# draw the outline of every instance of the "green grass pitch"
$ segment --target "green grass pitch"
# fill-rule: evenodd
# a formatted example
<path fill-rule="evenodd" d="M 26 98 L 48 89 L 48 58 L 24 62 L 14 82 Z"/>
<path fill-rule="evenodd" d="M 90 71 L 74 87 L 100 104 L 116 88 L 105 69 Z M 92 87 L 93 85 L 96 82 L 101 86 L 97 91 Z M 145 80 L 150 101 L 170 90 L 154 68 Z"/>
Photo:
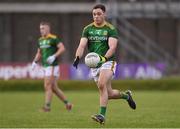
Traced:
<path fill-rule="evenodd" d="M 122 100 L 114 100 L 109 102 L 106 117 L 106 122 L 104 126 L 102 126 L 95 122 L 91 120 L 90 116 L 93 114 L 98 112 L 99 108 L 99 100 L 97 91 L 65 91 L 70 100 L 73 102 L 74 106 L 73 110 L 69 112 L 66 110 L 62 102 L 61 102 L 54 96 L 52 104 L 52 111 L 49 113 L 45 113 L 39 112 L 39 109 L 43 104 L 44 95 L 43 92 L 0 92 L 0 128 L 67 128 L 98 128 L 102 127 L 107 128 L 154 128 L 167 128 L 180 127 L 180 91 L 134 91 L 133 94 L 137 104 L 137 110 L 134 111 L 129 108 L 126 101 Z"/>

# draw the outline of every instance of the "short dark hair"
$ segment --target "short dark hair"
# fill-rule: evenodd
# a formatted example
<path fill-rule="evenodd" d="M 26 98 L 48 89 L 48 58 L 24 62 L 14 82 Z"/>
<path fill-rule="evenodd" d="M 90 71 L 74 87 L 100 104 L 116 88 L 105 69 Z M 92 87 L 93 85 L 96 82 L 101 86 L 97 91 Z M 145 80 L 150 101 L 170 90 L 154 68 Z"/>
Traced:
<path fill-rule="evenodd" d="M 41 20 L 40 25 L 48 25 L 50 28 L 51 26 L 50 22 L 46 21 L 42 21 Z"/>
<path fill-rule="evenodd" d="M 94 6 L 93 9 L 93 10 L 96 9 L 100 8 L 103 12 L 106 12 L 106 7 L 102 4 L 98 4 Z"/>

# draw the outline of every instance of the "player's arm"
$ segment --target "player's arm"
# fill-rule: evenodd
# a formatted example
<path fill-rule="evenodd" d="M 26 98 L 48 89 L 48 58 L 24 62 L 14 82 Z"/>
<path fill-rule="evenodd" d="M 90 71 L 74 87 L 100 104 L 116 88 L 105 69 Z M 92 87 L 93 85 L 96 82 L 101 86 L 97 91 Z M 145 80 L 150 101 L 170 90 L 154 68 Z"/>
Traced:
<path fill-rule="evenodd" d="M 75 57 L 77 57 L 81 58 L 83 55 L 85 48 L 87 44 L 88 39 L 84 37 L 82 37 L 80 41 L 80 43 L 76 51 L 76 53 Z"/>
<path fill-rule="evenodd" d="M 111 37 L 109 37 L 108 42 L 109 48 L 105 55 L 105 56 L 107 59 L 111 57 L 113 57 L 111 56 L 115 53 L 117 46 L 118 41 L 117 38 Z"/>
<path fill-rule="evenodd" d="M 76 70 L 79 62 L 79 60 L 83 55 L 84 51 L 87 45 L 88 39 L 86 37 L 83 37 L 80 39 L 80 43 L 76 51 L 75 58 L 74 63 L 73 61 L 73 66 L 76 67 Z"/>
<path fill-rule="evenodd" d="M 34 70 L 37 65 L 37 64 L 41 57 L 41 52 L 39 48 L 38 47 L 37 52 L 31 66 L 32 70 Z"/>
<path fill-rule="evenodd" d="M 33 61 L 34 62 L 36 63 L 40 60 L 41 56 L 41 51 L 38 47 L 37 52 Z"/>
<path fill-rule="evenodd" d="M 65 50 L 65 47 L 63 43 L 61 42 L 62 43 L 58 43 L 57 47 L 58 49 L 56 53 L 54 55 L 56 58 L 62 54 Z"/>
<path fill-rule="evenodd" d="M 61 42 L 57 44 L 58 51 L 57 49 L 56 53 L 51 56 L 48 57 L 47 62 L 48 64 L 52 64 L 58 56 L 60 56 L 65 50 L 65 48 L 62 42 Z"/>

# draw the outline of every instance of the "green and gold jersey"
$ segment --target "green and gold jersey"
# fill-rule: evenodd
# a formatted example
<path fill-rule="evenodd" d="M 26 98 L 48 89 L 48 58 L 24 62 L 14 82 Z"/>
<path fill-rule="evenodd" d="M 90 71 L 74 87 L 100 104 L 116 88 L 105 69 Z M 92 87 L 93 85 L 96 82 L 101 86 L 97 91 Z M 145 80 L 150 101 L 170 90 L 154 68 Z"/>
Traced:
<path fill-rule="evenodd" d="M 104 56 L 108 50 L 109 48 L 108 41 L 109 37 L 119 38 L 118 37 L 118 33 L 115 27 L 109 23 L 108 22 L 104 22 L 106 23 L 101 27 L 98 27 L 93 23 L 90 24 L 84 28 L 82 35 L 82 37 L 86 37 L 88 40 L 88 48 L 89 52 L 93 52 L 97 53 L 102 56 Z M 115 60 L 115 55 L 112 56 L 112 57 L 107 60 Z"/>
<path fill-rule="evenodd" d="M 61 39 L 59 39 L 56 35 L 50 34 L 49 34 L 45 37 L 40 37 L 38 41 L 38 46 L 41 51 L 42 63 L 43 67 L 52 66 L 58 65 L 58 63 L 57 59 L 53 62 L 54 63 L 50 65 L 47 63 L 47 59 L 50 55 L 51 56 L 56 53 L 56 52 L 58 49 L 57 47 L 58 43 L 61 43 Z"/>

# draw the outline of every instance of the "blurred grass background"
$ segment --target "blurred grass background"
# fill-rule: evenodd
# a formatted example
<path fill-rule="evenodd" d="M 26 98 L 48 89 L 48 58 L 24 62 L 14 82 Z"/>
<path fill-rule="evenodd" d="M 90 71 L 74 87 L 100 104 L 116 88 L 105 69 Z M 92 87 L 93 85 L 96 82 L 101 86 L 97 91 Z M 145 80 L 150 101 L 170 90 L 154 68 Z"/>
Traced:
<path fill-rule="evenodd" d="M 28 92 L 23 91 L 9 92 L 1 92 L 0 95 L 1 106 L 0 107 L 0 128 L 68 128 L 102 128 L 100 127 L 107 128 L 145 128 L 174 128 L 180 127 L 179 120 L 180 122 L 180 103 L 178 99 L 180 96 L 180 91 L 134 91 L 133 94 L 137 104 L 137 110 L 134 111 L 130 109 L 126 101 L 122 100 L 117 100 L 109 102 L 108 108 L 106 116 L 106 125 L 102 126 L 95 122 L 91 120 L 90 116 L 94 114 L 94 113 L 98 113 L 99 107 L 98 91 L 80 91 L 65 91 L 66 95 L 68 96 L 69 100 L 73 102 L 74 106 L 73 111 L 67 112 L 62 102 L 60 102 L 55 96 L 52 104 L 52 111 L 48 113 L 39 112 L 39 110 L 43 104 L 44 94 L 43 92 L 39 92 L 34 91 Z"/>

